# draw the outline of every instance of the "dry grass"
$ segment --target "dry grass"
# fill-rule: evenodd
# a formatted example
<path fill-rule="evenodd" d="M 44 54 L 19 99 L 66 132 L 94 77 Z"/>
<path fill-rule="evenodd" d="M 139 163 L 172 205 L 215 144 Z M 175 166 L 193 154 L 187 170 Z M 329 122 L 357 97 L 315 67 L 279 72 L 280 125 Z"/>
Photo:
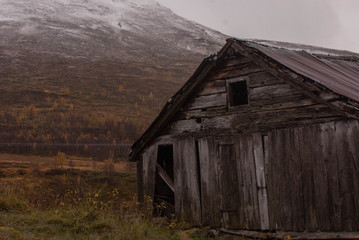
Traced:
<path fill-rule="evenodd" d="M 38 170 L 45 171 L 52 169 L 54 166 L 55 157 L 42 156 L 28 155 L 18 155 L 14 154 L 0 153 L 0 177 L 2 173 L 7 175 L 31 172 Z M 67 163 L 61 167 L 64 169 L 74 169 L 84 171 L 92 170 L 97 171 L 102 171 L 105 167 L 105 162 L 101 162 L 95 161 L 90 158 L 77 157 L 73 156 L 66 156 Z M 114 171 L 121 173 L 135 173 L 136 169 L 136 164 L 132 162 L 122 161 L 118 162 L 114 162 Z"/>
<path fill-rule="evenodd" d="M 0 154 L 0 163 L 2 175 L 0 179 L 0 240 L 11 239 L 113 239 L 179 239 L 177 231 L 169 227 L 169 223 L 163 220 L 159 223 L 152 221 L 150 215 L 139 211 L 139 205 L 136 200 L 136 182 L 134 170 L 125 163 L 112 163 L 115 168 L 111 176 L 100 170 L 104 163 L 98 163 L 94 171 L 92 164 L 86 165 L 87 161 L 83 159 L 73 159 L 74 163 L 72 168 L 55 169 L 51 167 L 50 158 L 31 156 L 21 156 Z"/>
<path fill-rule="evenodd" d="M 179 222 L 174 219 L 158 218 L 152 218 L 153 208 L 151 200 L 147 199 L 146 204 L 140 205 L 136 199 L 136 175 L 132 163 L 106 161 L 106 163 L 96 163 L 95 170 L 90 160 L 72 158 L 72 167 L 66 166 L 56 169 L 52 168 L 51 162 L 53 158 L 46 157 L 0 154 L 0 240 L 38 240 L 42 239 L 61 240 L 83 239 L 106 240 L 144 240 L 204 240 L 209 239 L 196 234 L 202 230 L 183 230 L 189 227 L 186 223 Z M 161 212 L 163 206 L 159 206 L 155 212 Z M 215 239 L 228 239 L 219 237 Z M 113 165 L 114 169 L 110 169 Z"/>

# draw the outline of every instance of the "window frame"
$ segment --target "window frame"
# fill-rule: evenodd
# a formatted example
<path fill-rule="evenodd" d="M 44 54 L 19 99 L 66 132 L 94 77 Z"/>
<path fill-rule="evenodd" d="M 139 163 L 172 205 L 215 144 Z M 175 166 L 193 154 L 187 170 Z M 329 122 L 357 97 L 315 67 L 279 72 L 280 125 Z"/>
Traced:
<path fill-rule="evenodd" d="M 227 101 L 227 105 L 228 109 L 244 108 L 249 107 L 250 103 L 249 95 L 249 91 L 248 82 L 249 78 L 247 77 L 238 77 L 236 78 L 227 79 L 226 81 L 226 85 Z M 230 85 L 234 83 L 240 82 L 244 82 L 243 81 L 246 83 L 247 97 L 247 102 L 246 104 L 232 105 L 231 104 L 233 98 L 231 94 L 232 90 Z"/>

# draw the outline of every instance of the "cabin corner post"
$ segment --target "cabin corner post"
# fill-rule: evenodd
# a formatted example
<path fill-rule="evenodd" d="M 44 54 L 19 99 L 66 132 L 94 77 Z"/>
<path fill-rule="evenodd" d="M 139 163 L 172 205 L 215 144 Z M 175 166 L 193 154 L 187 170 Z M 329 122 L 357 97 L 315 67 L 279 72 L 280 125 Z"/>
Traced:
<path fill-rule="evenodd" d="M 137 172 L 137 191 L 138 197 L 137 195 L 138 202 L 143 203 L 144 201 L 144 194 L 143 177 L 143 163 L 142 156 L 141 158 L 137 160 L 136 164 Z"/>

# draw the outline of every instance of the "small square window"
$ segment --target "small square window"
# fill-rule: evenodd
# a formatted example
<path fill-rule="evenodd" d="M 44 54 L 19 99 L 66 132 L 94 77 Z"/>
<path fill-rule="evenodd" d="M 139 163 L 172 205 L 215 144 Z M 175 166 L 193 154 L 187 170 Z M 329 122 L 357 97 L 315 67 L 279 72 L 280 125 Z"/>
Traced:
<path fill-rule="evenodd" d="M 229 102 L 229 106 L 233 106 L 246 105 L 248 104 L 248 100 L 247 81 L 245 80 L 241 81 L 234 81 L 228 82 L 228 86 Z"/>

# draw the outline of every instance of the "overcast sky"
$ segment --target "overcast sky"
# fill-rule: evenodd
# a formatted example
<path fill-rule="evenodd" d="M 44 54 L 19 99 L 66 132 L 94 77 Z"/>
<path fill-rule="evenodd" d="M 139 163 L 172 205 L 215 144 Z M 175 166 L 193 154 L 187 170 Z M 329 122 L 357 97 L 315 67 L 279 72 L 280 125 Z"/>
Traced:
<path fill-rule="evenodd" d="M 179 15 L 231 36 L 239 38 L 251 38 L 282 41 L 307 44 L 338 49 L 345 49 L 359 53 L 359 0 L 156 0 L 161 4 L 169 8 Z"/>

